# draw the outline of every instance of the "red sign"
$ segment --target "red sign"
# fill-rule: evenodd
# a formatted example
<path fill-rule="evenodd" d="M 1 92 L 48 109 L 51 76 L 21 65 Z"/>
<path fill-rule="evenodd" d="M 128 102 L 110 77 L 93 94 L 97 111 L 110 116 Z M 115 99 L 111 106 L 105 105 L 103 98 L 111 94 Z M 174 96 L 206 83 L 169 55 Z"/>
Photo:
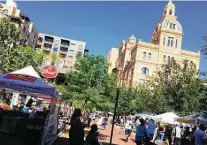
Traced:
<path fill-rule="evenodd" d="M 46 66 L 42 69 L 41 74 L 42 76 L 46 78 L 55 78 L 58 74 L 58 73 L 57 69 L 53 66 Z"/>
<path fill-rule="evenodd" d="M 9 74 L 3 78 L 9 79 L 18 80 L 30 82 L 32 83 L 33 82 L 37 79 L 36 78 L 31 76 L 19 74 Z"/>

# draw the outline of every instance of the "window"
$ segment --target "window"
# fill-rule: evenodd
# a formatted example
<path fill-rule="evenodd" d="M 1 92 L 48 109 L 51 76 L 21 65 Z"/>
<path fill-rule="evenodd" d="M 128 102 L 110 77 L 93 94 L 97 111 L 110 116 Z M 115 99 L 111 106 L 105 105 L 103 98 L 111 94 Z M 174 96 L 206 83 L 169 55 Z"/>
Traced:
<path fill-rule="evenodd" d="M 54 38 L 49 36 L 45 36 L 45 41 L 52 43 L 54 42 Z"/>
<path fill-rule="evenodd" d="M 7 15 L 9 11 L 6 9 L 5 8 L 2 12 L 3 15 Z"/>
<path fill-rule="evenodd" d="M 178 39 L 176 39 L 175 47 L 177 48 L 178 43 Z"/>
<path fill-rule="evenodd" d="M 146 58 L 146 52 L 143 52 L 143 60 L 147 59 Z"/>
<path fill-rule="evenodd" d="M 67 52 L 68 50 L 68 48 L 66 47 L 60 47 L 60 51 Z"/>
<path fill-rule="evenodd" d="M 48 44 L 44 44 L 44 47 L 47 48 L 51 49 L 52 47 L 52 45 Z"/>
<path fill-rule="evenodd" d="M 169 47 L 173 47 L 173 43 L 174 39 L 173 37 L 168 37 L 168 42 L 167 46 Z"/>
<path fill-rule="evenodd" d="M 73 52 L 75 51 L 71 49 L 68 51 Z"/>
<path fill-rule="evenodd" d="M 173 30 L 177 29 L 176 28 L 176 24 L 173 24 Z"/>
<path fill-rule="evenodd" d="M 170 56 L 168 56 L 168 61 L 170 61 Z"/>
<path fill-rule="evenodd" d="M 165 45 L 165 36 L 163 39 L 163 45 Z"/>
<path fill-rule="evenodd" d="M 37 45 L 36 48 L 41 48 L 41 45 Z"/>
<path fill-rule="evenodd" d="M 145 67 L 144 66 L 141 70 L 141 73 L 145 75 L 148 75 L 149 73 L 149 69 Z"/>
<path fill-rule="evenodd" d="M 61 39 L 61 45 L 65 46 L 69 46 L 70 45 L 70 41 L 69 40 L 65 40 Z"/>
<path fill-rule="evenodd" d="M 151 53 L 148 53 L 148 60 L 151 60 Z"/>
<path fill-rule="evenodd" d="M 42 36 L 41 38 L 40 36 L 38 39 L 39 42 L 42 42 L 43 40 Z"/>
<path fill-rule="evenodd" d="M 166 62 L 166 55 L 163 56 L 163 61 Z"/>
<path fill-rule="evenodd" d="M 169 28 L 175 30 L 176 28 L 176 24 L 170 23 Z"/>
<path fill-rule="evenodd" d="M 57 52 L 58 50 L 57 46 L 56 48 L 55 46 L 53 49 L 53 52 Z"/>
<path fill-rule="evenodd" d="M 174 24 L 170 23 L 169 28 L 172 29 L 173 27 L 173 25 Z"/>
<path fill-rule="evenodd" d="M 170 10 L 169 13 L 169 15 L 172 15 L 172 10 Z"/>

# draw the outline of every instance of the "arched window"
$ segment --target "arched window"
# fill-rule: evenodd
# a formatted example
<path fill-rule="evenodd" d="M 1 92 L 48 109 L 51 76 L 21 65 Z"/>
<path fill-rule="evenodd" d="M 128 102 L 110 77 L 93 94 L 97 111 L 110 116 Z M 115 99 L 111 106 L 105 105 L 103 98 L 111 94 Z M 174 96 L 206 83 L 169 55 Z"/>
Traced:
<path fill-rule="evenodd" d="M 172 15 L 172 10 L 170 10 L 169 13 L 169 15 Z"/>
<path fill-rule="evenodd" d="M 8 14 L 8 10 L 6 9 L 5 8 L 2 12 L 3 15 L 7 15 Z"/>
<path fill-rule="evenodd" d="M 165 36 L 163 39 L 163 44 L 165 47 Z"/>
<path fill-rule="evenodd" d="M 148 53 L 148 60 L 151 60 L 151 53 Z"/>
<path fill-rule="evenodd" d="M 163 61 L 166 62 L 166 55 L 163 56 Z"/>
<path fill-rule="evenodd" d="M 145 75 L 148 75 L 149 73 L 149 69 L 147 67 L 143 67 L 141 70 L 141 73 Z"/>
<path fill-rule="evenodd" d="M 170 61 L 170 56 L 168 56 L 168 61 Z"/>
<path fill-rule="evenodd" d="M 146 52 L 143 52 L 143 60 L 147 59 L 146 58 Z"/>

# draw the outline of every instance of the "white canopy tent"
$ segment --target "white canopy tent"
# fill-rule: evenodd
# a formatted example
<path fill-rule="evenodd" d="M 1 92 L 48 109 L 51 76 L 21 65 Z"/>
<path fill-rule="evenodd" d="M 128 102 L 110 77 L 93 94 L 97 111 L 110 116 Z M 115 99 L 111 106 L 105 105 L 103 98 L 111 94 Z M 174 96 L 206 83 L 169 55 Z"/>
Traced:
<path fill-rule="evenodd" d="M 156 121 L 161 121 L 166 123 L 173 124 L 176 122 L 176 118 L 179 118 L 179 116 L 172 112 L 166 112 L 168 113 L 164 113 L 159 115 L 154 116 L 150 116 L 150 118 L 154 119 Z"/>

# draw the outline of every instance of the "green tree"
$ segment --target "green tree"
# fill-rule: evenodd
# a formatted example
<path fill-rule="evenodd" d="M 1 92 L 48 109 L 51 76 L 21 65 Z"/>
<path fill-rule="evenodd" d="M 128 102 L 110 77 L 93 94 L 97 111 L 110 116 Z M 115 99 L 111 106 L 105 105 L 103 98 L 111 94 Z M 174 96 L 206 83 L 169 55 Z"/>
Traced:
<path fill-rule="evenodd" d="M 163 65 L 162 69 L 159 71 L 153 81 L 153 95 L 161 97 L 163 101 L 162 105 L 168 105 L 163 108 L 168 107 L 167 109 L 178 112 L 181 115 L 194 113 L 199 111 L 200 109 L 200 101 L 203 97 L 204 96 L 203 87 L 203 82 L 199 78 L 197 70 L 195 66 L 192 62 L 185 60 L 183 62 L 179 63 L 173 59 L 171 59 L 167 64 Z M 154 87 L 158 85 L 158 88 Z M 155 93 L 156 90 L 158 94 Z"/>
<path fill-rule="evenodd" d="M 17 28 L 14 23 L 11 22 L 10 18 L 4 17 L 0 19 L 0 56 L 0 73 L 3 73 L 11 71 L 18 69 L 17 65 L 17 61 L 16 61 L 18 57 L 18 50 L 14 48 L 16 48 L 20 39 L 20 32 Z"/>
<path fill-rule="evenodd" d="M 20 46 L 18 45 L 20 41 L 20 30 L 16 27 L 15 23 L 12 22 L 10 18 L 6 17 L 4 17 L 0 19 L 0 58 L 0 73 L 4 73 L 14 71 L 30 65 L 32 65 L 37 71 L 42 62 L 45 55 L 41 51 L 37 51 L 33 48 L 29 46 Z"/>
<path fill-rule="evenodd" d="M 45 54 L 41 51 L 36 50 L 33 48 L 29 46 L 19 46 L 17 47 L 18 53 L 17 51 L 18 57 L 16 60 L 17 62 L 16 66 L 19 68 L 24 68 L 26 66 L 32 65 L 35 70 L 38 71 L 39 71 L 39 68 L 42 63 L 44 58 L 47 55 Z"/>
<path fill-rule="evenodd" d="M 113 99 L 114 95 L 113 91 L 115 87 L 114 80 L 115 76 L 107 74 L 107 66 L 105 58 L 102 56 L 87 55 L 86 57 L 80 58 L 77 57 L 77 62 L 76 62 L 74 70 L 69 71 L 67 75 L 65 80 L 62 85 L 64 85 L 66 91 L 64 91 L 64 95 L 67 100 L 72 100 L 70 101 L 78 100 L 77 104 L 75 105 L 80 106 L 84 104 L 85 100 L 87 100 L 87 108 L 91 109 L 95 108 L 99 110 L 111 111 L 111 110 L 113 106 Z"/>

